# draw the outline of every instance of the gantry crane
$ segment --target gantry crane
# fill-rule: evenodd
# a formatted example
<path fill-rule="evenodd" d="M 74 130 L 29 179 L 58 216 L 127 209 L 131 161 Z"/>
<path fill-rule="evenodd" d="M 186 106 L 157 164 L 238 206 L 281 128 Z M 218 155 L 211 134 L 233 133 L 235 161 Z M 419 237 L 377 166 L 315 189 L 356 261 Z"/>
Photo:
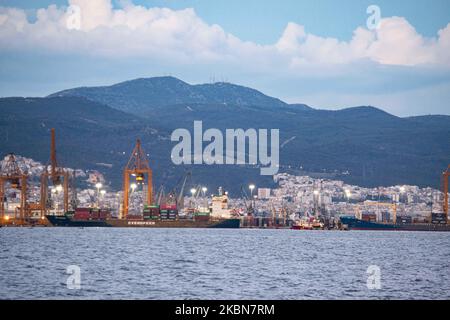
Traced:
<path fill-rule="evenodd" d="M 27 174 L 22 171 L 19 167 L 16 161 L 14 154 L 9 154 L 6 162 L 1 169 L 0 178 L 0 215 L 3 222 L 5 215 L 5 186 L 8 181 L 10 184 L 10 188 L 20 190 L 21 194 L 20 211 L 19 210 L 20 218 L 20 222 L 23 223 L 25 218 L 25 212 L 27 205 Z"/>
<path fill-rule="evenodd" d="M 450 176 L 450 165 L 448 165 L 447 169 L 442 174 L 442 191 L 444 195 L 443 207 L 443 211 L 446 216 L 446 219 L 448 219 L 449 201 L 448 193 L 449 193 L 448 181 Z"/>
<path fill-rule="evenodd" d="M 49 199 L 48 192 L 49 180 L 51 180 L 52 185 L 56 190 L 60 189 L 63 193 L 63 208 L 64 212 L 67 212 L 69 208 L 69 172 L 58 166 L 56 156 L 56 151 L 55 130 L 53 127 L 51 130 L 51 140 L 50 163 L 51 170 L 52 171 L 48 172 L 48 164 L 45 168 L 44 171 L 41 175 L 41 187 L 40 192 L 41 217 L 45 216 L 49 208 L 49 204 L 48 203 Z"/>
<path fill-rule="evenodd" d="M 141 146 L 141 141 L 138 139 L 135 147 L 132 152 L 131 156 L 124 170 L 123 185 L 123 211 L 122 218 L 126 219 L 128 214 L 129 206 L 129 198 L 130 180 L 130 176 L 134 176 L 137 184 L 145 183 L 145 174 L 147 177 L 147 195 L 146 199 L 147 205 L 152 205 L 152 171 L 149 165 L 149 162 L 147 157 Z"/>

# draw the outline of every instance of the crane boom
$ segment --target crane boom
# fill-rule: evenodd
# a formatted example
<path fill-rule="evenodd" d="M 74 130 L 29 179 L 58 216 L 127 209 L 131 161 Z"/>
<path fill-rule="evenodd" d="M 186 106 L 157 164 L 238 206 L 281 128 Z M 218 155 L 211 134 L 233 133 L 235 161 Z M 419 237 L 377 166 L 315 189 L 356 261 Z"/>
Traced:
<path fill-rule="evenodd" d="M 191 171 L 187 172 L 185 176 L 181 187 L 179 193 L 177 200 L 177 206 L 178 208 L 182 208 L 184 205 L 184 191 L 188 177 L 192 176 L 191 175 Z"/>
<path fill-rule="evenodd" d="M 448 193 L 449 193 L 448 181 L 450 176 L 450 165 L 448 165 L 447 170 L 442 173 L 443 183 L 443 189 L 442 191 L 444 195 L 443 207 L 443 211 L 445 214 L 447 219 L 448 219 L 449 201 Z"/>

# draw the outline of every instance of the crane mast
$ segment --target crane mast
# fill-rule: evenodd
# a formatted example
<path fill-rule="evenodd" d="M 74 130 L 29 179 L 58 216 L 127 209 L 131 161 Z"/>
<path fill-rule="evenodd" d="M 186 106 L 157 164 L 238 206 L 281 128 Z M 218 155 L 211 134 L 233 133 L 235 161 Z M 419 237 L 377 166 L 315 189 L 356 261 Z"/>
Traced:
<path fill-rule="evenodd" d="M 149 165 L 149 162 L 145 153 L 141 145 L 141 141 L 137 139 L 135 147 L 133 150 L 129 160 L 124 170 L 123 185 L 123 207 L 122 218 L 126 219 L 129 209 L 129 202 L 130 176 L 135 177 L 137 183 L 145 183 L 145 176 L 147 179 L 147 189 L 146 204 L 151 206 L 153 199 L 152 174 L 152 170 Z"/>

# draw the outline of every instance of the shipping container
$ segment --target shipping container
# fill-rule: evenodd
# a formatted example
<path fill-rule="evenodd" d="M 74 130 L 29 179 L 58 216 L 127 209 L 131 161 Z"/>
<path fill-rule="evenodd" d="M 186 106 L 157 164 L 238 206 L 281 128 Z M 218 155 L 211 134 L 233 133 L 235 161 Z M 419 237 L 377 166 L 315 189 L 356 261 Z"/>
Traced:
<path fill-rule="evenodd" d="M 434 224 L 446 224 L 447 222 L 447 215 L 444 213 L 432 213 L 432 217 L 431 222 Z"/>
<path fill-rule="evenodd" d="M 193 214 L 196 216 L 208 216 L 211 214 L 208 212 L 197 212 Z"/>
<path fill-rule="evenodd" d="M 376 222 L 376 214 L 362 214 L 362 220 L 365 221 L 372 222 Z"/>
<path fill-rule="evenodd" d="M 90 208 L 76 208 L 75 211 L 75 213 L 90 213 L 92 209 Z"/>
<path fill-rule="evenodd" d="M 176 205 L 169 205 L 165 204 L 167 205 L 161 205 L 160 208 L 162 210 L 173 210 L 177 209 Z"/>
<path fill-rule="evenodd" d="M 397 217 L 397 223 L 404 224 L 411 224 L 412 222 L 412 217 L 410 216 L 401 216 Z"/>
<path fill-rule="evenodd" d="M 73 217 L 73 219 L 78 220 L 89 220 L 90 218 L 90 213 L 88 212 L 76 212 Z"/>

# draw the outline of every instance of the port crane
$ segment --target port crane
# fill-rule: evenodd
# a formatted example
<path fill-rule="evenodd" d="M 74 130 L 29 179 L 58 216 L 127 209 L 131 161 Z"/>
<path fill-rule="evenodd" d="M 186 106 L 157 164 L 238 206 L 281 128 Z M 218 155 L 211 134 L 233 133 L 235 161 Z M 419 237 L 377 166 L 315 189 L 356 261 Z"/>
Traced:
<path fill-rule="evenodd" d="M 188 178 L 191 179 L 192 179 L 192 175 L 190 171 L 188 171 L 185 175 L 184 179 L 179 192 L 177 199 L 177 207 L 179 208 L 183 208 L 184 206 L 184 191 Z"/>
<path fill-rule="evenodd" d="M 146 204 L 151 205 L 153 200 L 152 195 L 153 188 L 152 181 L 152 170 L 150 167 L 148 159 L 141 145 L 140 139 L 137 139 L 135 147 L 133 150 L 129 160 L 123 172 L 123 211 L 122 218 L 126 219 L 129 209 L 129 200 L 130 180 L 130 176 L 135 177 L 137 184 L 141 184 L 145 183 L 145 175 L 147 178 L 147 187 Z"/>
<path fill-rule="evenodd" d="M 164 185 L 161 185 L 157 193 L 156 194 L 156 203 L 157 205 L 161 205 L 163 200 L 165 196 Z"/>
<path fill-rule="evenodd" d="M 449 188 L 448 183 L 450 175 L 450 163 L 447 168 L 442 174 L 442 191 L 444 195 L 443 206 L 443 211 L 445 215 L 446 220 L 448 220 L 449 200 L 448 194 L 449 192 Z"/>
<path fill-rule="evenodd" d="M 49 180 L 53 187 L 56 192 L 63 192 L 63 208 L 64 212 L 67 212 L 69 208 L 69 172 L 58 166 L 56 154 L 56 147 L 55 130 L 53 127 L 51 131 L 50 166 L 50 173 L 48 170 L 48 163 L 46 166 L 43 173 L 41 175 L 40 202 L 41 213 L 41 217 L 45 216 L 51 207 L 49 192 Z"/>
<path fill-rule="evenodd" d="M 184 206 L 184 191 L 187 184 L 187 180 L 191 177 L 191 172 L 187 171 L 184 176 L 182 176 L 178 182 L 172 190 L 166 195 L 163 183 L 159 188 L 155 196 L 155 203 L 158 205 L 171 204 L 175 204 L 178 209 L 182 209 Z"/>
<path fill-rule="evenodd" d="M 28 177 L 26 173 L 22 172 L 17 163 L 14 154 L 10 153 L 7 157 L 8 157 L 6 163 L 1 169 L 0 178 L 0 214 L 2 221 L 2 223 L 5 218 L 5 189 L 6 183 L 10 182 L 9 183 L 10 188 L 20 190 L 21 195 L 20 204 L 20 208 L 19 212 L 20 216 L 20 222 L 23 223 L 25 218 L 25 212 L 27 205 L 27 179 Z"/>
<path fill-rule="evenodd" d="M 242 185 L 241 187 L 241 191 L 245 207 L 247 212 L 246 212 L 248 216 L 253 216 L 254 214 L 254 209 L 252 203 L 253 199 L 249 199 L 249 198 L 246 192 L 244 187 Z M 247 202 L 248 200 L 249 204 Z"/>

